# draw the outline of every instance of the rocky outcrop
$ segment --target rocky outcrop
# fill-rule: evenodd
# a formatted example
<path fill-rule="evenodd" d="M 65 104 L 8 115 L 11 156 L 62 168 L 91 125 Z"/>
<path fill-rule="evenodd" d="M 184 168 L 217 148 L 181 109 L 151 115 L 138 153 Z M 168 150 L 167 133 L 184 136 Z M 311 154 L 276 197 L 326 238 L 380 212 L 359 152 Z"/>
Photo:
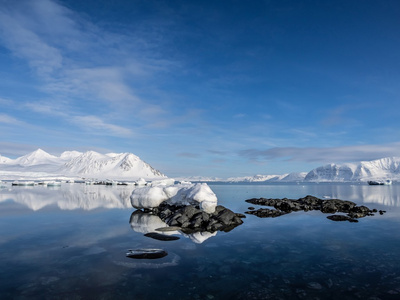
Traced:
<path fill-rule="evenodd" d="M 378 211 L 375 209 L 372 210 L 365 206 L 359 206 L 355 203 L 350 201 L 335 199 L 324 200 L 313 196 L 308 195 L 308 196 L 294 200 L 285 198 L 281 199 L 263 198 L 254 198 L 246 200 L 246 202 L 254 204 L 274 207 L 276 209 L 267 209 L 263 208 L 256 210 L 248 211 L 245 213 L 255 215 L 261 218 L 272 217 L 276 217 L 296 211 L 303 211 L 318 210 L 324 213 L 328 213 L 332 214 L 339 213 L 345 213 L 348 215 L 338 215 L 328 216 L 328 219 L 335 221 L 341 221 L 358 222 L 357 219 L 367 216 L 371 216 Z M 384 213 L 384 211 L 379 211 L 380 215 Z"/>
<path fill-rule="evenodd" d="M 162 203 L 157 207 L 152 209 L 151 212 L 156 215 L 169 226 L 179 226 L 181 231 L 188 234 L 189 233 L 206 231 L 210 232 L 221 231 L 227 232 L 239 225 L 243 223 L 242 218 L 245 218 L 245 215 L 232 212 L 232 211 L 220 205 L 216 206 L 214 213 L 208 213 L 200 209 L 200 206 L 190 205 L 185 205 L 179 206 Z"/>

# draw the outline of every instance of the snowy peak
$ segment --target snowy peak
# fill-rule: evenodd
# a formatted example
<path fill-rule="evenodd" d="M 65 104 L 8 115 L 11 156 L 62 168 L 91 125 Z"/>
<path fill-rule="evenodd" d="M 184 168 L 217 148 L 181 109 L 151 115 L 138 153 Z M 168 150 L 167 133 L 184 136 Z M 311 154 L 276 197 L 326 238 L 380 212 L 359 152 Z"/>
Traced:
<path fill-rule="evenodd" d="M 41 149 L 38 149 L 28 154 L 18 158 L 17 159 L 12 162 L 23 166 L 28 166 L 44 164 L 51 164 L 56 162 L 57 161 L 57 157 L 48 153 Z"/>
<path fill-rule="evenodd" d="M 369 180 L 400 179 L 400 157 L 392 157 L 390 158 L 386 158 L 370 161 L 363 161 L 357 164 L 353 164 L 349 163 L 340 165 L 336 164 L 330 164 L 313 169 L 306 175 L 305 180 L 308 181 L 365 181 Z"/>
<path fill-rule="evenodd" d="M 9 163 L 13 160 L 9 158 L 4 156 L 0 155 L 0 164 L 4 164 Z"/>
<path fill-rule="evenodd" d="M 32 177 L 66 176 L 71 177 L 86 177 L 100 179 L 109 179 L 133 181 L 142 178 L 149 180 L 166 178 L 166 176 L 143 161 L 137 156 L 131 153 L 122 153 L 118 154 L 114 153 L 105 154 L 101 154 L 94 151 L 88 151 L 83 153 L 76 151 L 64 151 L 59 158 L 40 149 L 14 160 L 0 156 L 1 169 L 0 176 L 5 179 L 14 178 L 18 178 L 27 176 Z"/>
<path fill-rule="evenodd" d="M 67 161 L 68 161 L 82 154 L 81 152 L 75 151 L 67 151 L 63 152 L 60 156 L 60 159 Z"/>
<path fill-rule="evenodd" d="M 228 178 L 227 181 L 230 182 L 257 182 L 278 181 L 288 175 L 286 174 L 282 175 L 256 175 L 252 176 L 240 177 Z"/>
<path fill-rule="evenodd" d="M 132 153 L 110 154 L 105 155 L 92 151 L 88 151 L 72 159 L 64 165 L 62 170 L 66 173 L 71 174 L 77 174 L 88 177 L 117 178 L 123 178 L 135 180 L 141 177 L 149 179 L 152 178 L 161 178 L 166 176 L 153 168 L 138 157 Z"/>

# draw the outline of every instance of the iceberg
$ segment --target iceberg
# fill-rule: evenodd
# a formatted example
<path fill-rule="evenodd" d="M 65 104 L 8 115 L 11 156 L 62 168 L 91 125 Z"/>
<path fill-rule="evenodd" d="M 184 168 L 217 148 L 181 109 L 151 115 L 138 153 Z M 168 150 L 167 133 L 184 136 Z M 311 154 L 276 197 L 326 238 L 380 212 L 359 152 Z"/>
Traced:
<path fill-rule="evenodd" d="M 200 209 L 208 213 L 213 213 L 217 205 L 217 197 L 211 189 L 206 183 L 188 184 L 165 184 L 170 182 L 161 181 L 156 185 L 154 185 L 154 181 L 150 187 L 143 187 L 134 189 L 130 197 L 132 206 L 138 209 L 151 209 L 159 206 L 162 202 L 166 201 L 170 204 L 175 205 L 199 205 Z"/>

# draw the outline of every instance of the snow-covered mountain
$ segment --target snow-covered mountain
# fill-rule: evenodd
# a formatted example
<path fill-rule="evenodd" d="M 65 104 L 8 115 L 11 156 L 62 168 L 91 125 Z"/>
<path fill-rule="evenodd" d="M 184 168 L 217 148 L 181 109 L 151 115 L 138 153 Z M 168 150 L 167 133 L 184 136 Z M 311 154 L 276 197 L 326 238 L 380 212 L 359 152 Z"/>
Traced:
<path fill-rule="evenodd" d="M 12 160 L 10 158 L 0 155 L 0 164 L 2 164 L 10 162 Z"/>
<path fill-rule="evenodd" d="M 57 164 L 57 157 L 46 152 L 41 149 L 38 149 L 34 151 L 33 152 L 18 158 L 14 160 L 9 161 L 8 163 L 11 164 L 25 166 L 41 165 L 46 164 Z"/>
<path fill-rule="evenodd" d="M 152 179 L 166 177 L 159 171 L 153 168 L 138 157 L 130 153 L 125 153 L 109 155 L 105 155 L 92 151 L 88 151 L 72 159 L 68 162 L 64 164 L 61 170 L 66 174 L 78 174 L 87 177 L 95 177 L 100 175 L 104 178 L 129 178 L 136 179 L 140 178 Z"/>
<path fill-rule="evenodd" d="M 103 179 L 111 179 L 134 180 L 141 178 L 148 180 L 165 178 L 166 176 L 143 161 L 137 156 L 131 153 L 109 154 L 102 154 L 92 151 L 83 153 L 75 151 L 68 151 L 64 152 L 58 157 L 50 154 L 40 149 L 16 159 L 10 159 L 0 155 L 0 179 L 13 179 L 53 177 L 81 177 Z"/>
<path fill-rule="evenodd" d="M 392 157 L 390 158 L 386 158 L 370 161 L 362 161 L 359 163 L 335 164 L 329 164 L 312 170 L 305 176 L 305 181 L 357 181 L 380 180 L 384 180 L 388 179 L 395 180 L 400 180 L 400 157 Z"/>
<path fill-rule="evenodd" d="M 232 177 L 227 179 L 226 181 L 231 182 L 259 182 L 274 181 L 278 181 L 287 176 L 289 174 L 286 174 L 282 175 L 259 175 L 240 177 Z"/>

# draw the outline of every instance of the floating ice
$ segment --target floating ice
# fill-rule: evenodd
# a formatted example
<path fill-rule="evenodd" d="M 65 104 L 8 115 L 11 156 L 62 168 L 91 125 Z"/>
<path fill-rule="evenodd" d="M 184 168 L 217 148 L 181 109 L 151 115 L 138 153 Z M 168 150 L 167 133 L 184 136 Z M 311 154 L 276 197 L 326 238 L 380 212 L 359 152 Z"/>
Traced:
<path fill-rule="evenodd" d="M 139 209 L 144 208 L 152 209 L 159 206 L 162 202 L 166 201 L 171 204 L 178 205 L 185 205 L 198 204 L 202 210 L 208 213 L 213 213 L 217 204 L 217 197 L 211 189 L 206 183 L 188 184 L 167 184 L 171 182 L 163 181 L 159 181 L 157 185 L 153 182 L 151 187 L 145 187 L 134 189 L 131 195 L 131 202 L 132 206 Z"/>

